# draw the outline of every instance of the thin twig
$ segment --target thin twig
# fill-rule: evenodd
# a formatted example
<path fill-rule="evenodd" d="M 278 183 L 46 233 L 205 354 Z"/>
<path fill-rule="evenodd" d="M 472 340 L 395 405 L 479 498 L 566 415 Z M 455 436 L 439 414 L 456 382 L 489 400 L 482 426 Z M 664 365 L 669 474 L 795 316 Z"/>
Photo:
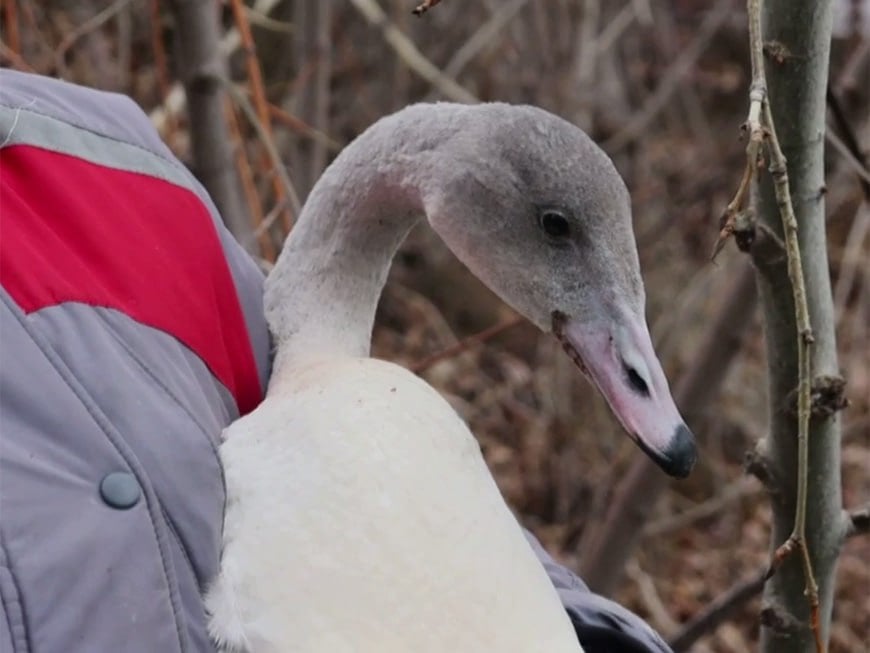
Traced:
<path fill-rule="evenodd" d="M 609 50 L 625 31 L 638 17 L 637 8 L 631 4 L 626 4 L 620 11 L 601 31 L 597 38 L 596 43 L 597 53 L 599 56 Z"/>
<path fill-rule="evenodd" d="M 711 632 L 724 622 L 738 609 L 745 603 L 762 591 L 766 578 L 766 569 L 761 569 L 752 576 L 737 583 L 730 588 L 726 592 L 709 603 L 705 609 L 686 623 L 682 627 L 669 641 L 671 648 L 677 653 L 690 650 L 697 640 L 706 634 Z"/>
<path fill-rule="evenodd" d="M 645 572 L 641 568 L 636 560 L 632 559 L 626 567 L 626 574 L 637 586 L 642 601 L 658 630 L 665 633 L 672 632 L 677 629 L 677 624 L 666 607 L 659 594 L 652 578 Z"/>
<path fill-rule="evenodd" d="M 441 361 L 452 358 L 473 347 L 491 339 L 522 322 L 524 318 L 516 316 L 466 338 L 443 350 L 425 358 L 410 366 L 410 370 L 416 374 L 420 374 Z"/>
<path fill-rule="evenodd" d="M 285 126 L 298 135 L 305 137 L 322 144 L 331 152 L 336 153 L 342 149 L 342 145 L 328 135 L 310 125 L 298 117 L 271 103 L 268 106 L 271 117 Z"/>
<path fill-rule="evenodd" d="M 530 0 L 508 0 L 500 5 L 498 10 L 485 22 L 477 30 L 453 55 L 444 68 L 444 73 L 451 78 L 456 78 L 470 61 L 494 39 L 528 3 Z"/>
<path fill-rule="evenodd" d="M 760 486 L 754 478 L 747 476 L 741 477 L 707 500 L 684 511 L 647 524 L 643 531 L 643 537 L 652 538 L 687 527 L 694 522 L 717 515 L 728 505 L 750 495 L 758 493 Z"/>
<path fill-rule="evenodd" d="M 249 19 L 250 23 L 260 28 L 281 34 L 288 35 L 292 35 L 295 30 L 292 23 L 272 18 L 266 14 L 253 8 L 245 6 L 245 11 Z"/>
<path fill-rule="evenodd" d="M 160 15 L 160 0 L 149 0 L 149 15 L 151 31 L 152 50 L 154 57 L 157 85 L 160 94 L 161 102 L 165 102 L 170 92 L 167 57 L 163 41 L 162 21 Z M 162 136 L 171 149 L 175 140 L 177 128 L 177 120 L 173 114 L 168 114 Z"/>
<path fill-rule="evenodd" d="M 262 203 L 258 193 L 242 136 L 237 115 L 232 106 L 228 103 L 227 111 L 229 130 L 234 143 L 236 164 L 252 221 L 253 234 L 257 238 L 260 249 L 260 256 L 270 261 L 275 261 L 275 251 L 267 230 L 261 228 L 264 220 Z"/>
<path fill-rule="evenodd" d="M 589 91 L 594 85 L 596 75 L 599 49 L 597 43 L 598 28 L 601 12 L 601 5 L 599 0 L 585 0 L 583 4 L 583 17 L 579 30 L 579 47 L 577 55 L 577 66 L 576 81 L 579 92 L 584 96 L 590 96 L 595 95 Z M 591 112 L 583 111 L 585 115 L 581 121 L 581 127 L 583 123 L 590 124 Z"/>
<path fill-rule="evenodd" d="M 676 653 L 689 650 L 694 643 L 703 636 L 710 633 L 727 620 L 743 605 L 762 591 L 769 571 L 769 567 L 763 567 L 750 577 L 740 580 L 721 595 L 708 604 L 706 608 L 683 625 L 679 632 L 670 639 L 669 644 Z M 845 516 L 846 526 L 845 537 L 849 538 L 870 533 L 870 504 L 859 509 L 847 512 Z"/>
<path fill-rule="evenodd" d="M 17 55 L 21 51 L 18 19 L 17 12 L 17 0 L 6 0 L 3 4 L 3 12 L 6 28 L 6 35 L 7 47 Z"/>
<path fill-rule="evenodd" d="M 856 156 L 848 142 L 843 140 L 829 129 L 825 133 L 826 139 L 843 158 L 848 166 L 853 170 L 859 179 L 863 194 L 865 199 L 870 203 L 870 169 L 868 169 L 867 164 Z"/>
<path fill-rule="evenodd" d="M 650 0 L 631 0 L 634 11 L 641 25 L 646 26 L 652 25 L 654 21 L 651 7 Z"/>
<path fill-rule="evenodd" d="M 55 52 L 55 63 L 58 69 L 62 71 L 66 71 L 65 56 L 67 52 L 75 43 L 78 39 L 99 28 L 129 5 L 134 0 L 116 0 L 114 2 L 80 25 L 66 36 L 61 42 Z"/>
<path fill-rule="evenodd" d="M 688 72 L 712 42 L 712 37 L 732 14 L 732 4 L 726 0 L 720 0 L 707 14 L 700 25 L 692 42 L 686 46 L 660 82 L 656 90 L 645 102 L 643 106 L 622 129 L 604 143 L 603 148 L 611 153 L 622 149 L 644 133 L 649 124 L 667 104 L 669 100 L 678 89 Z"/>
<path fill-rule="evenodd" d="M 414 8 L 412 12 L 414 15 L 421 16 L 425 13 L 431 8 L 439 4 L 441 0 L 425 0 Z"/>
<path fill-rule="evenodd" d="M 221 79 L 235 103 L 242 109 L 248 120 L 254 128 L 262 144 L 270 158 L 274 169 L 284 187 L 286 199 L 290 202 L 290 207 L 294 215 L 299 215 L 301 205 L 298 196 L 281 158 L 270 135 L 261 123 L 252 104 L 244 94 L 229 80 Z"/>
<path fill-rule="evenodd" d="M 827 87 L 826 97 L 828 106 L 835 123 L 842 134 L 842 141 L 829 129 L 825 132 L 828 139 L 843 156 L 856 168 L 856 172 L 861 179 L 860 184 L 866 200 L 870 203 L 870 170 L 867 165 L 867 157 L 862 150 L 855 132 L 846 116 L 839 99 L 829 83 Z"/>
<path fill-rule="evenodd" d="M 17 7 L 22 28 L 21 32 L 29 35 L 34 52 L 28 52 L 28 58 L 35 62 L 34 69 L 38 69 L 42 75 L 51 68 L 49 63 L 52 59 L 55 48 L 54 44 L 49 42 L 47 35 L 43 31 L 43 23 L 46 15 L 41 10 L 39 18 L 34 14 L 34 2 L 20 2 Z"/>
<path fill-rule="evenodd" d="M 255 238 L 259 238 L 262 234 L 267 232 L 274 225 L 280 214 L 284 211 L 285 207 L 284 205 L 289 203 L 289 199 L 285 199 L 282 203 L 275 204 L 270 211 L 265 217 L 261 223 L 254 231 L 252 235 Z"/>
<path fill-rule="evenodd" d="M 333 2 L 297 2 L 294 7 L 293 18 L 299 32 L 294 42 L 294 52 L 297 61 L 304 62 L 305 75 L 300 74 L 294 89 L 290 91 L 282 102 L 282 106 L 291 107 L 293 112 L 303 116 L 306 122 L 321 132 L 327 131 L 329 125 L 330 87 L 333 65 L 333 50 L 331 36 Z M 304 143 L 297 140 L 289 150 L 289 163 L 295 174 L 295 180 L 301 197 L 307 197 L 319 177 L 328 164 L 328 149 L 319 141 Z"/>
<path fill-rule="evenodd" d="M 835 87 L 839 93 L 849 93 L 864 87 L 866 83 L 861 81 L 866 73 L 863 72 L 865 63 L 870 56 L 870 39 L 865 38 L 858 43 L 850 56 L 841 67 Z"/>
<path fill-rule="evenodd" d="M 0 40 L 0 58 L 7 60 L 14 69 L 26 72 L 35 72 L 35 70 L 16 52 Z"/>
<path fill-rule="evenodd" d="M 129 7 L 118 13 L 116 23 L 117 34 L 116 35 L 116 62 L 118 85 L 118 89 L 129 89 L 132 67 L 133 16 Z"/>
<path fill-rule="evenodd" d="M 264 84 L 253 38 L 244 5 L 241 0 L 230 0 L 235 23 L 239 33 L 244 51 L 248 78 L 257 118 L 262 128 L 261 141 L 272 141 L 272 135 L 269 110 L 265 94 Z M 285 187 L 277 174 L 270 174 L 276 203 L 282 203 L 286 195 Z M 270 156 L 268 152 L 263 152 L 263 164 L 266 169 L 270 168 L 269 161 L 275 166 L 283 166 L 280 160 Z M 285 232 L 289 232 L 294 218 L 286 209 L 282 214 L 282 219 Z"/>
<path fill-rule="evenodd" d="M 846 314 L 845 307 L 857 279 L 861 278 L 859 274 L 861 269 L 866 263 L 866 256 L 864 252 L 864 243 L 870 231 L 870 201 L 864 201 L 858 208 L 854 219 L 847 235 L 840 263 L 840 272 L 834 290 L 835 319 L 839 322 Z"/>
<path fill-rule="evenodd" d="M 752 182 L 761 164 L 761 148 L 766 136 L 765 130 L 762 124 L 762 107 L 766 101 L 767 89 L 764 74 L 763 52 L 752 47 L 756 40 L 761 44 L 760 23 L 755 27 L 750 16 L 750 45 L 752 80 L 749 92 L 750 105 L 747 119 L 742 128 L 748 135 L 746 150 L 746 162 L 742 176 L 734 197 L 726 207 L 720 219 L 720 231 L 713 249 L 711 258 L 715 259 L 731 235 L 746 203 Z M 751 13 L 753 1 L 759 11 L 758 0 L 748 0 Z"/>
<path fill-rule="evenodd" d="M 458 102 L 467 103 L 475 103 L 479 102 L 478 98 L 445 74 L 419 51 L 412 41 L 398 29 L 375 0 L 351 0 L 352 4 L 368 21 L 371 25 L 381 30 L 384 39 L 387 43 L 405 63 L 410 69 L 440 91 L 445 98 Z"/>
<path fill-rule="evenodd" d="M 156 129 L 161 132 L 165 129 L 166 122 L 170 117 L 178 115 L 185 108 L 187 100 L 181 83 L 174 83 L 164 98 L 162 105 L 151 111 L 149 116 Z M 233 28 L 226 31 L 220 41 L 220 53 L 227 58 L 241 45 L 241 39 L 238 29 Z M 281 0 L 256 0 L 251 10 L 266 16 Z"/>

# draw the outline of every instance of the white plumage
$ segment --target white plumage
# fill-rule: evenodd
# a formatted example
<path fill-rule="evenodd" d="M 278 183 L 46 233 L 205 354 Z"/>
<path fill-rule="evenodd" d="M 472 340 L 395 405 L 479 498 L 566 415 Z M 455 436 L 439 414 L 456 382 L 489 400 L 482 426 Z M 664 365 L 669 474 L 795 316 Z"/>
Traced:
<path fill-rule="evenodd" d="M 446 402 L 424 382 L 399 366 L 372 359 L 346 359 L 322 362 L 296 369 L 293 377 L 257 411 L 233 425 L 223 449 L 227 486 L 234 489 L 225 527 L 226 548 L 221 578 L 212 595 L 213 624 L 235 624 L 232 641 L 247 641 L 251 651 L 521 651 L 579 651 L 575 634 L 553 589 L 489 475 L 475 439 Z M 271 432 L 276 422 L 293 435 L 293 447 Z M 500 628 L 491 629 L 493 618 L 499 619 Z"/>

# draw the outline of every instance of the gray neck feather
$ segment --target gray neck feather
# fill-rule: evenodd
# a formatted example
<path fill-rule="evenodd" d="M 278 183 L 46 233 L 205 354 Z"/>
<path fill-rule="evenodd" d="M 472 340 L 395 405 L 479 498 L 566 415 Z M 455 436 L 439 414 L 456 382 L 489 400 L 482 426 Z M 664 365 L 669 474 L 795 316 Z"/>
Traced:
<path fill-rule="evenodd" d="M 278 348 L 274 373 L 283 366 L 311 358 L 368 356 L 375 312 L 394 254 L 412 226 L 423 216 L 423 187 L 437 183 L 439 171 L 433 164 L 439 159 L 424 154 L 442 145 L 460 130 L 466 107 L 443 104 L 437 112 L 420 113 L 411 108 L 375 124 L 347 147 L 324 173 L 313 190 L 265 285 L 265 315 Z"/>

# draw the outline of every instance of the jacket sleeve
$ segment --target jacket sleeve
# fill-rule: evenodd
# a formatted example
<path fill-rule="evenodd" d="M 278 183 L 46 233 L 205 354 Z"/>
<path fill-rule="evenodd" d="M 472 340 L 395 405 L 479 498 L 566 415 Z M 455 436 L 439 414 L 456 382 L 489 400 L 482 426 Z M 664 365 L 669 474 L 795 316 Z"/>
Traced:
<path fill-rule="evenodd" d="M 209 198 L 187 169 L 164 147 L 144 113 L 129 99 L 38 76 L 0 69 L 0 429 L 0 650 L 20 653 L 34 651 L 154 653 L 212 653 L 201 596 L 219 566 L 224 498 L 223 476 L 218 451 L 222 429 L 259 402 L 268 370 L 268 337 L 261 305 L 262 274 L 225 231 Z"/>
<path fill-rule="evenodd" d="M 592 592 L 579 577 L 565 567 L 555 562 L 531 533 L 526 532 L 527 538 L 544 566 L 560 597 L 572 621 L 582 646 L 587 653 L 672 653 L 671 649 L 654 630 L 636 615 L 618 604 Z"/>

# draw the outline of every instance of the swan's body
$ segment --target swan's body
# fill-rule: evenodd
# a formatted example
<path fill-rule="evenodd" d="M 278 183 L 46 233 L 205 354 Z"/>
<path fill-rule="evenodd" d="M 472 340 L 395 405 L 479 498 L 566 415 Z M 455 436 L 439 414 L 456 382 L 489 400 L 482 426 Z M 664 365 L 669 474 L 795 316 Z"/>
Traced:
<path fill-rule="evenodd" d="M 470 269 L 542 329 L 553 329 L 578 360 L 583 362 L 630 432 L 671 472 L 684 474 L 694 457 L 649 341 L 643 317 L 643 298 L 625 190 L 610 162 L 579 130 L 541 110 L 503 105 L 420 105 L 378 122 L 342 153 L 318 182 L 266 285 L 266 314 L 278 348 L 267 397 L 257 410 L 228 427 L 221 450 L 228 492 L 221 573 L 206 597 L 212 636 L 229 649 L 254 653 L 535 652 L 581 651 L 573 629 L 544 571 L 500 495 L 465 424 L 433 389 L 404 369 L 368 358 L 374 311 L 395 249 L 422 214 Z M 566 237 L 541 234 L 542 205 L 569 212 L 575 231 Z"/>
<path fill-rule="evenodd" d="M 243 582 L 233 588 L 237 603 L 215 613 L 213 623 L 227 624 L 240 620 L 235 642 L 243 632 L 253 651 L 389 652 L 396 651 L 579 651 L 576 636 L 555 592 L 489 475 L 475 439 L 446 402 L 427 384 L 399 366 L 371 359 L 342 359 L 299 368 L 283 390 L 291 399 L 268 398 L 260 410 L 239 421 L 225 447 L 227 487 L 239 488 L 237 503 L 228 506 L 222 579 L 257 579 L 256 601 L 248 601 Z M 294 434 L 293 447 L 267 434 L 273 418 Z M 233 546 L 244 552 L 244 558 L 228 556 Z M 291 649 L 274 646 L 275 642 L 293 642 Z M 501 627 L 490 628 L 496 618 Z"/>

